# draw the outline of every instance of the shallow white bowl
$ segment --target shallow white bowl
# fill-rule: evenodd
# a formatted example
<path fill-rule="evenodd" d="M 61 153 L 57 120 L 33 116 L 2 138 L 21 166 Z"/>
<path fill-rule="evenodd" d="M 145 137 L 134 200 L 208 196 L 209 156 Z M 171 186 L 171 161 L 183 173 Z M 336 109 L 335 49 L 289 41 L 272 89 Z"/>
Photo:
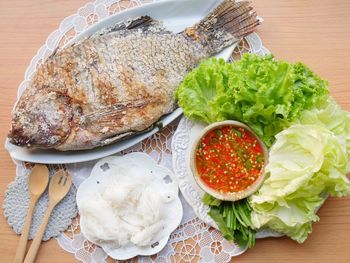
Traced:
<path fill-rule="evenodd" d="M 121 163 L 129 159 L 131 159 L 143 165 L 144 168 L 148 171 L 147 176 L 159 176 L 163 178 L 164 184 L 162 189 L 174 193 L 175 198 L 171 201 L 164 204 L 165 213 L 166 217 L 164 219 L 165 223 L 165 227 L 159 235 L 156 235 L 162 237 L 150 246 L 140 247 L 133 245 L 129 245 L 124 247 L 112 249 L 104 244 L 96 244 L 101 246 L 110 257 L 119 260 L 125 260 L 140 255 L 152 255 L 158 253 L 166 244 L 170 235 L 178 226 L 182 220 L 183 212 L 182 205 L 178 195 L 178 187 L 176 178 L 170 170 L 164 167 L 159 165 L 149 156 L 147 154 L 135 152 L 122 156 L 113 156 L 104 158 L 97 162 L 93 168 L 89 177 L 79 186 L 76 197 L 78 208 L 84 203 L 85 199 L 95 193 L 100 189 L 105 187 L 108 182 L 107 178 L 111 176 L 110 169 L 105 169 L 109 166 L 117 166 Z M 90 235 L 85 231 L 84 224 L 84 217 L 80 216 L 80 225 L 81 231 L 88 240 Z"/>
<path fill-rule="evenodd" d="M 268 151 L 266 147 L 259 137 L 255 135 L 254 131 L 248 126 L 240 122 L 231 120 L 226 121 L 218 122 L 212 124 L 203 129 L 195 141 L 192 146 L 191 153 L 191 167 L 192 173 L 198 185 L 206 192 L 216 198 L 222 200 L 232 201 L 236 201 L 247 197 L 253 194 L 259 188 L 263 181 L 265 177 L 265 167 L 268 161 Z M 244 129 L 251 133 L 257 140 L 262 148 L 263 152 L 264 160 L 264 165 L 262 171 L 260 175 L 253 184 L 249 187 L 243 190 L 238 192 L 234 192 L 222 193 L 210 187 L 201 179 L 196 167 L 195 158 L 198 145 L 203 137 L 208 133 L 213 130 L 217 129 L 224 126 L 239 127 Z"/>

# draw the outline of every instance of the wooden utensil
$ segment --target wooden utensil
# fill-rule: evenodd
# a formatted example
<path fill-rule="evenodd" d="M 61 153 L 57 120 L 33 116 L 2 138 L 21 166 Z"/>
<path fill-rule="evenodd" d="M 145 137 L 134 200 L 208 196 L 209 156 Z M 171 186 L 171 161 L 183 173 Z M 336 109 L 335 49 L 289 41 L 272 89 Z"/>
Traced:
<path fill-rule="evenodd" d="M 71 176 L 66 172 L 60 169 L 57 173 L 51 177 L 49 188 L 49 205 L 44 216 L 41 224 L 31 245 L 24 262 L 26 263 L 30 263 L 34 262 L 42 240 L 43 235 L 45 231 L 51 214 L 54 207 L 65 197 L 69 190 L 71 186 L 72 182 Z"/>
<path fill-rule="evenodd" d="M 32 220 L 33 211 L 37 202 L 40 197 L 44 192 L 47 187 L 49 180 L 49 171 L 46 165 L 42 165 L 37 164 L 33 168 L 29 176 L 28 181 L 30 197 L 30 202 L 27 215 L 22 231 L 20 240 L 17 249 L 14 261 L 16 263 L 22 263 L 24 258 L 29 233 Z"/>

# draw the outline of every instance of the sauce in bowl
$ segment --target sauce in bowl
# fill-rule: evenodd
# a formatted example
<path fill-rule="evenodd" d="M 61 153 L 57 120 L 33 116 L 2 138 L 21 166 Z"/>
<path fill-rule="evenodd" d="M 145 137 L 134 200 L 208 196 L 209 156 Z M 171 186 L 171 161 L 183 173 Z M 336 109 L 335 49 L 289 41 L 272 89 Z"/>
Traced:
<path fill-rule="evenodd" d="M 266 161 L 266 149 L 262 143 L 253 133 L 250 129 L 243 124 L 236 122 L 240 125 L 234 125 L 224 122 L 221 124 L 212 126 L 204 132 L 193 149 L 192 157 L 193 161 L 192 168 L 195 172 L 196 180 L 204 187 L 207 192 L 217 198 L 227 200 L 238 200 L 254 192 L 258 187 L 262 181 L 262 176 L 264 173 L 264 168 Z M 244 194 L 245 190 L 249 192 Z M 251 187 L 256 189 L 250 189 Z"/>

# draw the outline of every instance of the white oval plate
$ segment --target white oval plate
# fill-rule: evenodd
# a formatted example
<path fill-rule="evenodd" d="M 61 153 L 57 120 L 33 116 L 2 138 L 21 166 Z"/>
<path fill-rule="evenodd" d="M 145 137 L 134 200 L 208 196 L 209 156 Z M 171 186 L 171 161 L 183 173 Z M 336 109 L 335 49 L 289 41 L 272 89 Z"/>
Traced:
<path fill-rule="evenodd" d="M 103 28 L 110 26 L 127 19 L 143 15 L 148 15 L 155 19 L 162 21 L 167 29 L 178 33 L 188 26 L 192 25 L 204 17 L 216 6 L 222 1 L 220 0 L 167 0 L 153 3 L 130 9 L 117 13 L 102 20 L 93 25 L 84 31 L 67 44 L 74 42 L 86 37 Z M 7 138 L 5 143 L 5 147 L 8 151 L 13 159 L 37 163 L 55 164 L 68 163 L 74 163 L 87 161 L 101 158 L 124 150 L 140 142 L 160 130 L 156 127 L 150 131 L 120 142 L 91 150 L 62 152 L 54 150 L 28 149 L 11 144 Z M 182 114 L 182 110 L 179 108 L 173 112 L 160 120 L 163 126 L 167 125 Z M 233 44 L 215 56 L 228 60 L 236 44 Z"/>
<path fill-rule="evenodd" d="M 127 159 L 142 165 L 149 172 L 145 175 L 152 176 L 159 176 L 163 178 L 164 184 L 161 189 L 174 194 L 174 199 L 164 205 L 166 218 L 165 216 L 164 220 L 166 224 L 162 232 L 157 235 L 160 239 L 155 241 L 152 246 L 139 247 L 134 245 L 130 245 L 116 249 L 112 249 L 107 246 L 100 244 L 102 248 L 111 257 L 118 260 L 125 260 L 138 255 L 152 255 L 158 253 L 166 244 L 170 235 L 178 226 L 182 220 L 183 212 L 182 205 L 178 195 L 178 187 L 176 178 L 170 170 L 162 166 L 160 166 L 150 157 L 147 154 L 135 152 L 122 156 L 113 156 L 104 158 L 97 162 L 93 168 L 89 177 L 79 186 L 76 197 L 78 209 L 86 197 L 90 196 L 100 189 L 105 187 L 108 182 L 106 178 L 110 176 L 110 170 L 106 166 L 117 166 L 126 161 Z M 80 225 L 81 231 L 88 240 L 89 236 L 84 230 L 84 217 L 80 216 Z"/>
<path fill-rule="evenodd" d="M 180 122 L 172 140 L 172 156 L 174 173 L 179 183 L 179 188 L 185 199 L 193 209 L 195 213 L 200 219 L 214 228 L 219 229 L 216 224 L 208 214 L 209 208 L 207 205 L 203 204 L 202 199 L 204 192 L 197 184 L 192 173 L 190 165 L 190 158 L 192 145 L 201 133 L 201 132 L 205 127 L 205 125 L 192 122 L 185 117 L 183 117 Z M 283 235 L 268 229 L 258 230 L 256 238 L 275 237 L 279 237 Z"/>

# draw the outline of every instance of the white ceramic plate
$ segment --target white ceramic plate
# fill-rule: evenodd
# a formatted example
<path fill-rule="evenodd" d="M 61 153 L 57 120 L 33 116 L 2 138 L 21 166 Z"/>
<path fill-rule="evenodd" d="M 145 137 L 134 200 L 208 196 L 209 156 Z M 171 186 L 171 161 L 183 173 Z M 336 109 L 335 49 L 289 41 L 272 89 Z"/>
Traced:
<path fill-rule="evenodd" d="M 165 223 L 165 227 L 161 232 L 157 234 L 158 240 L 157 238 L 152 246 L 139 247 L 134 245 L 130 245 L 116 249 L 112 249 L 106 245 L 100 244 L 107 254 L 113 258 L 120 260 L 125 260 L 138 255 L 152 255 L 158 253 L 166 244 L 170 235 L 180 223 L 183 215 L 183 211 L 181 202 L 178 196 L 178 187 L 176 178 L 170 170 L 157 164 L 153 159 L 146 154 L 142 153 L 132 153 L 122 156 L 117 156 L 107 157 L 102 159 L 96 163 L 91 172 L 91 175 L 79 186 L 76 199 L 78 207 L 83 203 L 85 198 L 90 196 L 100 189 L 105 187 L 107 182 L 106 178 L 110 176 L 110 169 L 106 169 L 106 167 L 117 166 L 128 160 L 141 164 L 147 171 L 145 175 L 150 176 L 158 176 L 162 178 L 164 182 L 162 185 L 162 191 L 171 192 L 174 198 L 169 202 L 164 204 Z M 80 216 L 80 228 L 85 237 L 89 239 L 89 235 L 85 233 L 84 224 L 84 217 Z"/>
<path fill-rule="evenodd" d="M 123 11 L 106 18 L 95 24 L 74 38 L 70 43 L 78 41 L 83 38 L 88 36 L 101 29 L 107 27 L 124 20 L 142 15 L 148 15 L 163 22 L 166 28 L 175 32 L 179 32 L 188 26 L 192 25 L 204 17 L 216 6 L 222 1 L 220 0 L 168 0 L 145 5 Z M 82 162 L 101 158 L 119 152 L 132 146 L 160 130 L 157 127 L 148 132 L 114 144 L 105 146 L 91 150 L 62 152 L 54 150 L 42 150 L 36 149 L 32 150 L 16 146 L 10 143 L 8 138 L 5 143 L 5 147 L 8 151 L 13 159 L 37 163 L 48 163 L 53 164 Z M 167 125 L 182 114 L 182 110 L 179 108 L 161 119 L 163 126 Z M 216 56 L 228 60 L 236 44 L 227 48 Z"/>
<path fill-rule="evenodd" d="M 201 133 L 205 126 L 198 123 L 192 122 L 185 117 L 183 117 L 180 122 L 172 140 L 173 167 L 175 175 L 178 180 L 180 190 L 188 204 L 192 207 L 195 213 L 200 219 L 214 228 L 218 229 L 217 225 L 208 214 L 210 208 L 202 202 L 202 196 L 204 195 L 204 191 L 199 187 L 195 180 L 190 167 L 190 157 L 192 145 Z M 259 230 L 256 237 L 258 238 L 271 237 L 278 237 L 283 235 L 268 229 L 263 230 Z"/>

